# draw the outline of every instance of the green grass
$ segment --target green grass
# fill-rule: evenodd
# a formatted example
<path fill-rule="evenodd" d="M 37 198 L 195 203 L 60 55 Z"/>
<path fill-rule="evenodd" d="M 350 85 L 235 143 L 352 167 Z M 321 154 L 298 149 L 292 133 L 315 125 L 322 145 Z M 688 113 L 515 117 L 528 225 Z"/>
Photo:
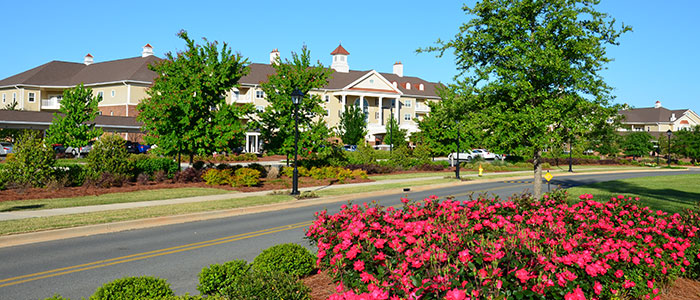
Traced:
<path fill-rule="evenodd" d="M 452 171 L 442 171 L 440 172 L 431 172 L 409 173 L 393 174 L 389 174 L 373 175 L 368 177 L 371 179 L 377 181 L 389 180 L 398 179 L 407 179 L 429 177 L 434 177 L 439 176 L 441 177 L 453 175 L 455 173 Z M 475 172 L 470 172 L 459 172 L 462 174 L 473 173 Z"/>
<path fill-rule="evenodd" d="M 259 196 L 203 202 L 168 205 L 118 210 L 88 213 L 14 220 L 4 221 L 0 221 L 0 235 L 6 235 L 40 231 L 44 230 L 65 228 L 140 219 L 191 213 L 229 209 L 259 205 L 287 202 L 294 199 L 288 195 L 269 195 L 267 196 Z"/>
<path fill-rule="evenodd" d="M 71 198 L 62 198 L 46 199 L 30 200 L 8 201 L 0 202 L 0 212 L 7 212 L 11 211 L 48 209 L 108 204 L 132 202 L 149 201 L 201 196 L 230 193 L 233 191 L 213 188 L 178 188 L 176 189 L 142 190 L 133 192 L 104 194 L 95 196 L 87 196 Z"/>
<path fill-rule="evenodd" d="M 642 204 L 656 210 L 661 210 L 671 213 L 680 213 L 684 209 L 694 207 L 697 201 L 700 201 L 700 174 L 691 174 L 689 175 L 681 175 L 635 178 L 598 183 L 569 189 L 569 201 L 578 201 L 578 196 L 585 193 L 592 194 L 597 201 L 604 201 L 619 195 L 624 195 L 630 197 L 639 197 Z"/>
<path fill-rule="evenodd" d="M 432 179 L 430 180 L 425 180 L 413 181 L 402 183 L 396 183 L 380 184 L 363 186 L 359 186 L 344 188 L 331 189 L 323 190 L 316 190 L 313 192 L 320 196 L 330 196 L 351 194 L 378 191 L 397 188 L 401 188 L 409 186 L 416 186 L 436 184 L 451 182 L 456 181 L 455 179 Z"/>

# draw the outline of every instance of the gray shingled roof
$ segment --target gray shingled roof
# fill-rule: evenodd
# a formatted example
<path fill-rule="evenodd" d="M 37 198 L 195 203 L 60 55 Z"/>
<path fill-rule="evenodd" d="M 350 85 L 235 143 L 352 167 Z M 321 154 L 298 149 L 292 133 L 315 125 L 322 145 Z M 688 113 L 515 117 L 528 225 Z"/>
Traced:
<path fill-rule="evenodd" d="M 0 128 L 17 128 L 40 129 L 47 129 L 54 117 L 52 112 L 26 111 L 22 111 L 0 110 Z M 137 121 L 135 117 L 107 116 L 96 116 L 95 123 L 97 128 L 101 128 L 106 131 L 129 132 L 140 132 L 141 123 Z"/>
<path fill-rule="evenodd" d="M 148 69 L 148 65 L 162 59 L 154 56 L 138 57 L 96 63 L 89 65 L 78 63 L 58 61 L 52 61 L 37 67 L 2 80 L 0 80 L 0 87 L 4 86 L 21 85 L 56 86 L 73 86 L 81 83 L 88 84 L 122 81 L 126 80 L 133 81 L 151 82 L 156 75 L 155 72 Z"/>
<path fill-rule="evenodd" d="M 680 118 L 689 109 L 674 110 L 670 110 L 663 107 L 657 108 L 649 107 L 651 108 L 640 108 L 618 111 L 625 118 L 623 122 L 634 123 L 663 122 L 670 122 L 670 118 L 674 113 L 676 118 Z"/>

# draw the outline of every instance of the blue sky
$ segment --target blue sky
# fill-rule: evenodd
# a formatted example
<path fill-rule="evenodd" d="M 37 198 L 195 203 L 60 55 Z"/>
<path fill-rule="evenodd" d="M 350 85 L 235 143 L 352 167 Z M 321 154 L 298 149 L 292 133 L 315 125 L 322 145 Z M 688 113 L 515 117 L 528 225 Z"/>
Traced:
<path fill-rule="evenodd" d="M 431 45 L 438 39 L 449 40 L 467 18 L 461 10 L 462 2 L 440 1 L 276 1 L 270 0 L 254 1 L 38 1 L 29 0 L 4 2 L 1 32 L 7 42 L 0 50 L 0 78 L 5 78 L 53 60 L 81 62 L 85 54 L 92 53 L 96 62 L 138 56 L 146 43 L 153 45 L 156 55 L 162 57 L 165 52 L 183 49 L 185 45 L 175 35 L 182 28 L 199 41 L 203 37 L 224 42 L 253 62 L 269 62 L 269 51 L 278 47 L 283 58 L 307 45 L 314 59 L 326 65 L 331 63 L 330 53 L 340 42 L 349 52 L 350 69 L 391 72 L 393 63 L 400 60 L 404 65 L 404 74 L 432 81 L 451 82 L 456 72 L 452 56 L 437 58 L 432 54 L 416 54 L 415 49 Z M 633 26 L 634 30 L 621 38 L 621 45 L 608 49 L 609 56 L 615 59 L 603 74 L 607 82 L 614 87 L 615 102 L 629 104 L 635 107 L 649 107 L 659 99 L 665 107 L 674 109 L 687 108 L 700 112 L 700 94 L 695 90 L 699 82 L 697 72 L 700 68 L 700 29 L 695 20 L 700 10 L 700 1 L 692 0 L 657 1 L 645 0 L 603 0 L 599 10 L 609 13 L 618 20 Z"/>

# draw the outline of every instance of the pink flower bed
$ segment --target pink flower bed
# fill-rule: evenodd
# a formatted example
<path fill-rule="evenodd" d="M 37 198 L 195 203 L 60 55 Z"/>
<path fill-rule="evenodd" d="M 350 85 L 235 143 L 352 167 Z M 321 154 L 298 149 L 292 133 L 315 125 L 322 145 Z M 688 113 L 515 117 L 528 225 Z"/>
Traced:
<path fill-rule="evenodd" d="M 694 241 L 698 228 L 684 223 L 678 214 L 670 215 L 638 206 L 635 200 L 621 196 L 604 203 L 593 201 L 591 195 L 581 195 L 582 202 L 572 205 L 551 199 L 518 206 L 515 202 L 484 199 L 469 201 L 438 200 L 435 196 L 425 199 L 420 203 L 411 203 L 405 198 L 403 210 L 366 204 L 343 206 L 339 213 L 330 215 L 325 211 L 319 213 L 306 235 L 318 245 L 318 264 L 339 282 L 338 293 L 328 299 L 518 299 L 540 298 L 553 299 L 655 299 L 668 281 L 682 274 L 698 255 L 698 248 Z"/>

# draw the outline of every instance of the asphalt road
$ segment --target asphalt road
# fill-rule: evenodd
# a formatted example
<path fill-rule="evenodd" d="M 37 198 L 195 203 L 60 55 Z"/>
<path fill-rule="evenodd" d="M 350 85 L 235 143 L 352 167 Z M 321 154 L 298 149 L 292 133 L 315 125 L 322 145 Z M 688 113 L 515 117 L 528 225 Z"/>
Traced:
<path fill-rule="evenodd" d="M 304 231 L 309 226 L 315 212 L 327 208 L 331 211 L 337 211 L 342 202 L 331 205 L 323 205 L 203 221 L 62 240 L 12 247 L 0 248 L 0 299 L 44 299 L 56 293 L 72 299 L 87 298 L 101 285 L 117 278 L 148 275 L 167 279 L 177 294 L 199 294 L 196 288 L 199 272 L 203 267 L 236 259 L 251 261 L 264 249 L 280 243 L 298 243 L 313 249 L 304 238 Z M 406 196 L 417 201 L 434 194 L 441 197 L 454 196 L 459 200 L 465 200 L 471 192 L 475 195 L 488 192 L 504 198 L 531 188 L 532 179 L 514 182 L 503 181 L 452 187 L 413 193 L 409 192 L 400 194 L 354 200 L 358 203 L 376 200 L 385 205 L 395 205 L 400 203 L 400 197 Z M 594 175 L 580 175 L 553 179 L 553 185 L 569 187 L 604 181 L 635 177 L 676 175 L 700 172 L 691 170 L 679 172 L 647 172 Z"/>

